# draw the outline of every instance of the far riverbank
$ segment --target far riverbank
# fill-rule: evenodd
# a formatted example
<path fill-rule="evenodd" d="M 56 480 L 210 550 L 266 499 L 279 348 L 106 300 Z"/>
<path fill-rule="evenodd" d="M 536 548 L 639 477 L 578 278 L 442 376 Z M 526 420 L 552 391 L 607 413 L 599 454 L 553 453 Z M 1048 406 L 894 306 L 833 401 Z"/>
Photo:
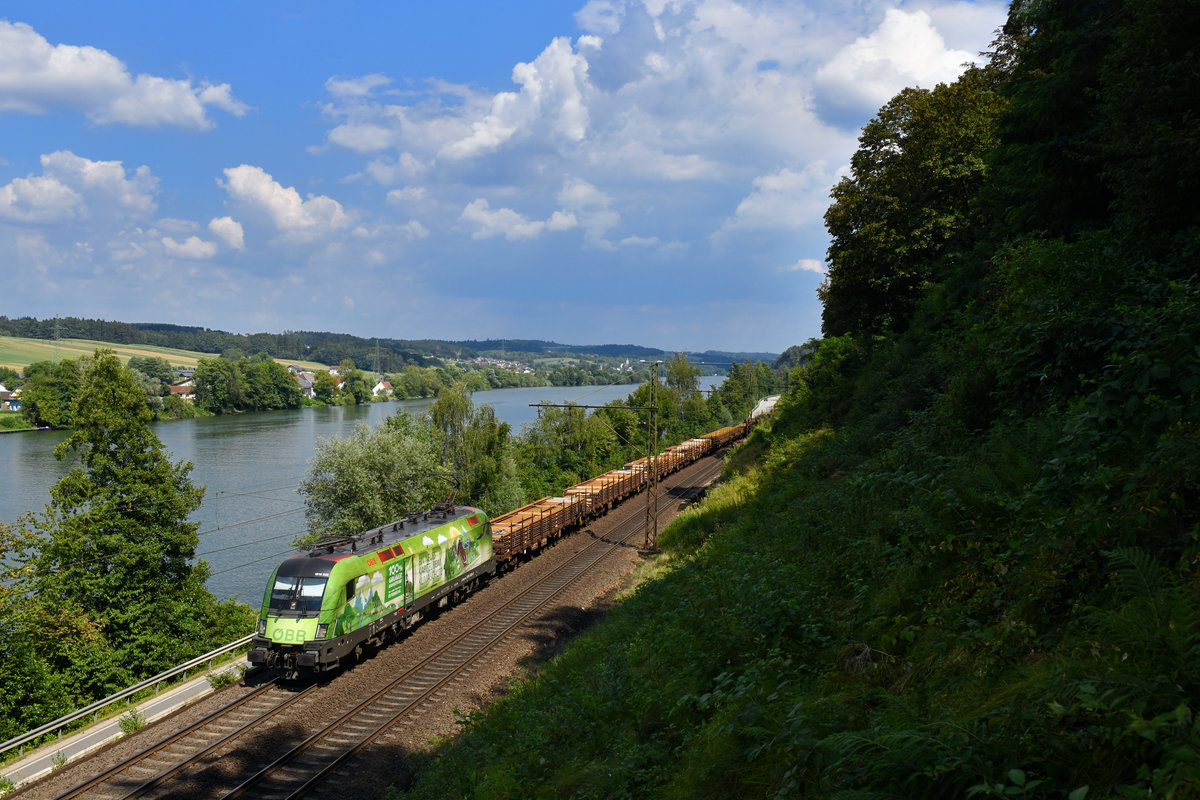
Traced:
<path fill-rule="evenodd" d="M 290 542 L 305 530 L 303 501 L 295 491 L 319 440 L 351 433 L 357 424 L 375 425 L 400 409 L 420 415 L 433 400 L 421 399 L 348 406 L 251 413 L 155 422 L 152 428 L 174 459 L 193 462 L 192 481 L 206 488 L 205 500 L 194 518 L 201 525 L 199 554 L 213 569 L 208 586 L 217 595 L 258 606 L 266 577 L 277 561 L 294 551 Z M 49 489 L 70 469 L 70 462 L 55 459 L 53 449 L 70 434 L 65 431 L 44 431 L 38 436 L 13 436 L 0 439 L 0 470 L 6 477 L 6 491 L 0 494 L 0 521 L 13 522 L 23 513 L 41 511 L 49 501 Z M 593 406 L 627 398 L 638 386 L 629 384 L 612 386 L 546 387 L 491 390 L 473 393 L 475 406 L 492 405 L 499 420 L 510 424 L 516 434 L 539 413 L 530 404 L 571 402 Z M 711 388 L 724 378 L 715 376 L 701 378 L 701 388 Z"/>

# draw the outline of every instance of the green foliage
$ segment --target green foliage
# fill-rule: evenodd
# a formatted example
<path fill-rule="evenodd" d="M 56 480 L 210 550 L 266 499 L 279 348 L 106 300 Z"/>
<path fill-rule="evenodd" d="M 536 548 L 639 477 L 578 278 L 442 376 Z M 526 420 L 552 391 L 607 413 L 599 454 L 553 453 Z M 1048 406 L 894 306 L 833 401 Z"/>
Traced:
<path fill-rule="evenodd" d="M 70 359 L 57 362 L 35 362 L 26 369 L 26 380 L 21 397 L 24 415 L 36 426 L 48 426 L 56 428 L 65 428 L 71 426 L 71 409 L 81 381 L 81 372 L 79 363 Z"/>
<path fill-rule="evenodd" d="M 132 370 L 136 370 L 146 376 L 158 380 L 164 387 L 168 386 L 175 381 L 175 374 L 170 362 L 161 357 L 135 355 L 130 357 L 126 365 Z"/>
<path fill-rule="evenodd" d="M 688 362 L 685 353 L 676 353 L 674 357 L 665 363 L 666 385 L 678 392 L 685 398 L 698 393 L 698 377 L 702 375 L 702 371 Z"/>
<path fill-rule="evenodd" d="M 26 418 L 23 412 L 19 411 L 0 411 L 0 430 L 32 430 L 34 427 Z"/>
<path fill-rule="evenodd" d="M 516 459 L 525 495 L 532 498 L 561 493 L 564 488 L 613 467 L 617 461 L 624 462 L 646 454 L 646 413 L 603 410 L 589 416 L 583 408 L 542 408 L 537 421 L 527 425 L 515 446 Z M 643 405 L 639 389 L 630 395 L 627 405 Z M 614 413 L 623 429 L 625 438 L 609 423 Z M 622 454 L 635 453 L 629 459 Z"/>
<path fill-rule="evenodd" d="M 740 364 L 733 363 L 724 381 L 712 393 L 710 401 L 711 421 L 719 425 L 724 425 L 743 421 L 749 414 L 756 402 L 763 397 L 774 394 L 784 381 L 764 362 L 752 362 L 748 360 Z M 696 433 L 703 432 L 697 428 Z"/>
<path fill-rule="evenodd" d="M 163 408 L 161 414 L 164 418 L 171 419 L 189 419 L 196 416 L 195 406 L 189 402 L 176 395 L 168 395 L 162 398 L 163 404 Z"/>
<path fill-rule="evenodd" d="M 458 502 L 478 506 L 493 515 L 521 505 L 523 494 L 518 478 L 510 426 L 497 420 L 494 409 L 486 405 L 475 409 L 465 382 L 441 390 L 429 411 L 431 423 L 440 435 L 443 460 L 453 469 L 459 480 Z"/>
<path fill-rule="evenodd" d="M 136 708 L 131 708 L 127 713 L 121 716 L 118 722 L 118 726 L 121 731 L 126 734 L 130 734 L 134 733 L 142 728 L 146 725 L 146 719 L 145 714 Z"/>
<path fill-rule="evenodd" d="M 148 409 L 156 416 L 160 415 L 164 409 L 163 395 L 166 390 L 162 382 L 139 371 L 131 368 L 134 381 L 145 394 L 145 398 Z"/>
<path fill-rule="evenodd" d="M 1114 33 L 1114 44 L 1101 66 L 1099 79 L 1105 125 L 1097 130 L 1104 159 L 1104 179 L 1114 192 L 1119 224 L 1156 257 L 1179 248 L 1190 239 L 1195 242 L 1200 191 L 1200 171 L 1195 154 L 1199 144 L 1194 111 L 1200 107 L 1200 55 L 1195 48 L 1197 1 L 1144 0 L 1133 12 L 1128 9 Z"/>
<path fill-rule="evenodd" d="M 809 343 L 811 354 L 807 363 L 794 369 L 790 378 L 790 392 L 782 399 L 781 411 L 790 408 L 804 416 L 806 426 L 815 427 L 843 416 L 851 403 L 853 382 L 866 360 L 866 354 L 859 340 L 849 336 L 827 338 Z"/>
<path fill-rule="evenodd" d="M 212 689 L 215 691 L 238 682 L 243 677 L 239 673 L 226 670 L 220 672 L 210 673 L 206 675 L 206 679 Z"/>
<path fill-rule="evenodd" d="M 302 396 L 299 386 L 288 369 L 271 360 L 231 360 L 221 359 L 200 359 L 194 374 L 196 405 L 207 411 L 219 414 L 237 412 L 298 408 L 301 404 Z"/>
<path fill-rule="evenodd" d="M 82 383 L 72 411 L 74 430 L 55 452 L 62 459 L 74 454 L 79 461 L 51 491 L 52 502 L 32 526 L 41 537 L 30 556 L 33 573 L 21 576 L 20 588 L 38 601 L 27 605 L 17 622 L 23 637 L 38 637 L 31 650 L 43 662 L 61 670 L 72 694 L 94 697 L 178 663 L 249 629 L 248 608 L 218 603 L 203 586 L 209 570 L 203 561 L 195 561 L 196 525 L 186 520 L 199 504 L 203 492 L 189 482 L 190 463 L 170 464 L 161 444 L 149 428 L 150 413 L 132 375 L 110 351 L 97 351 L 94 357 L 82 360 Z"/>
<path fill-rule="evenodd" d="M 75 452 L 81 460 L 51 491 L 52 502 L 43 524 L 53 538 L 44 550 L 39 568 L 54 572 L 53 582 L 68 592 L 65 596 L 89 609 L 108 608 L 122 582 L 132 578 L 135 584 L 184 582 L 194 569 L 188 564 L 196 546 L 195 526 L 184 521 L 199 505 L 202 493 L 188 481 L 191 464 L 169 464 L 161 444 L 149 428 L 150 415 L 133 377 L 109 351 L 97 351 L 96 356 L 83 366 L 83 383 L 73 411 L 74 431 L 55 451 L 60 460 Z M 109 559 L 119 561 L 121 569 L 115 571 Z"/>
<path fill-rule="evenodd" d="M 315 374 L 314 387 L 315 399 L 322 403 L 329 404 L 334 404 L 339 396 L 338 379 L 329 372 L 322 371 Z"/>
<path fill-rule="evenodd" d="M 1135 17 L 1137 6 L 1125 0 L 1095 0 L 1085 3 L 1072 0 L 1021 0 L 1013 4 L 1005 31 L 1021 40 L 1018 58 L 1003 91 L 1010 103 L 999 124 L 1000 143 L 989 156 L 994 179 L 981 192 L 981 204 L 988 209 L 995 233 L 1014 237 L 1036 232 L 1067 239 L 1105 226 L 1113 193 L 1102 177 L 1099 140 L 1110 119 L 1098 112 L 1096 101 L 1101 67 L 1117 27 L 1114 23 L 1125 5 Z"/>
<path fill-rule="evenodd" d="M 343 373 L 344 386 L 342 390 L 345 396 L 352 398 L 356 404 L 363 404 L 371 402 L 374 378 L 361 370 L 352 369 Z"/>
<path fill-rule="evenodd" d="M 246 407 L 246 389 L 244 379 L 235 362 L 222 359 L 200 359 L 193 375 L 195 386 L 195 401 L 197 406 L 212 413 L 229 413 Z"/>
<path fill-rule="evenodd" d="M 906 329 L 920 296 L 943 277 L 939 260 L 947 253 L 959 249 L 970 234 L 970 205 L 985 174 L 985 155 L 995 146 L 995 122 L 1005 103 L 996 92 L 1000 77 L 993 69 L 970 69 L 953 84 L 937 86 L 934 90 L 904 89 L 863 129 L 858 150 L 851 159 L 851 175 L 842 179 L 833 190 L 834 202 L 824 217 L 832 239 L 828 254 L 829 276 L 820 293 L 824 304 L 822 329 L 828 337 L 849 333 L 865 335 Z"/>
<path fill-rule="evenodd" d="M 388 418 L 385 425 L 373 428 L 360 424 L 350 437 L 319 440 L 308 470 L 298 489 L 304 497 L 310 534 L 304 543 L 323 536 L 355 534 L 391 521 L 445 499 L 449 494 L 451 482 L 445 478 L 437 457 L 437 444 L 430 431 L 403 411 Z"/>

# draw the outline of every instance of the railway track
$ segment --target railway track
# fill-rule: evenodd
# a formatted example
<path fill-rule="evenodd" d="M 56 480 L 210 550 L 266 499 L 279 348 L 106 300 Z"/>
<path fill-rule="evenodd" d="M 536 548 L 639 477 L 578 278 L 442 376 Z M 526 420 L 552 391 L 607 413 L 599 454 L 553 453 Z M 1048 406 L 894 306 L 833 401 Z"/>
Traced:
<path fill-rule="evenodd" d="M 159 741 L 107 771 L 57 796 L 55 800 L 83 797 L 110 800 L 149 797 L 293 798 L 344 795 L 343 787 L 330 779 L 344 769 L 351 770 L 372 744 L 409 719 L 420 717 L 422 708 L 438 700 L 456 680 L 478 668 L 495 648 L 550 608 L 558 597 L 582 576 L 601 565 L 616 548 L 639 544 L 645 521 L 643 507 L 636 496 L 613 509 L 604 519 L 612 528 L 604 535 L 591 534 L 589 526 L 567 538 L 580 544 L 577 551 L 502 604 L 490 610 L 453 639 L 421 657 L 379 689 L 340 715 L 321 699 L 328 684 L 314 683 L 298 691 L 288 691 L 271 682 L 210 714 L 193 725 Z M 721 461 L 710 456 L 659 482 L 659 516 L 665 516 L 675 510 L 670 500 L 685 495 L 685 489 L 706 485 L 719 474 Z M 247 738 L 261 739 L 275 725 L 290 731 L 279 736 L 272 760 L 236 756 Z M 307 719 L 306 735 L 296 734 L 296 719 Z"/>

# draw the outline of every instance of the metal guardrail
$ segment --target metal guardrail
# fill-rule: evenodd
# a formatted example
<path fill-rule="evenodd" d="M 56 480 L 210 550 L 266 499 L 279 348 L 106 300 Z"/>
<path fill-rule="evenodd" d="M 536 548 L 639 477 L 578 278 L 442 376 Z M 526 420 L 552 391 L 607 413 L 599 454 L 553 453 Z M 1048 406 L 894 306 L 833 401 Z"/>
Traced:
<path fill-rule="evenodd" d="M 93 715 L 93 721 L 97 721 L 99 712 L 108 706 L 131 697 L 137 693 L 153 686 L 158 690 L 158 685 L 180 675 L 185 675 L 190 670 L 207 662 L 210 670 L 212 661 L 219 657 L 249 644 L 254 635 L 251 634 L 152 677 L 33 730 L 4 742 L 0 744 L 0 755 L 16 748 L 20 748 L 19 755 L 23 755 L 24 745 L 45 735 L 57 732 L 60 740 L 63 728 L 89 715 Z"/>

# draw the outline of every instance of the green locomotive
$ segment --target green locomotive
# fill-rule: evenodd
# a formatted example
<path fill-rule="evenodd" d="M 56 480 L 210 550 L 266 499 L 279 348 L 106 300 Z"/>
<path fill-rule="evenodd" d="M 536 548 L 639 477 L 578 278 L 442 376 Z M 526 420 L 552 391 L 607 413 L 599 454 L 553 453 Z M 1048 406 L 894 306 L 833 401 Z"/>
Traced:
<path fill-rule="evenodd" d="M 269 580 L 248 658 L 250 665 L 282 668 L 288 677 L 331 670 L 352 654 L 361 657 L 365 644 L 382 645 L 389 632 L 394 634 L 417 623 L 430 607 L 452 601 L 495 572 L 490 523 L 480 509 L 440 504 L 432 509 L 351 537 L 341 537 L 318 542 L 309 553 L 288 558 L 275 569 Z"/>

